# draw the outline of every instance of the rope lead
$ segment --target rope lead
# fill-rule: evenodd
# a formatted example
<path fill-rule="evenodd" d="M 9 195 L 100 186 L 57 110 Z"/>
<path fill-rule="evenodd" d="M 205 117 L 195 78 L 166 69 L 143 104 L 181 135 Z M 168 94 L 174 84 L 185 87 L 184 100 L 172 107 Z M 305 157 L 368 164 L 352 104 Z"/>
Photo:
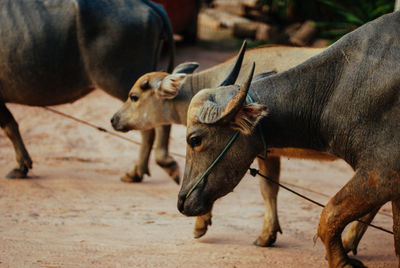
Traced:
<path fill-rule="evenodd" d="M 260 175 L 261 177 L 265 179 L 294 194 L 314 204 L 323 208 L 325 207 L 324 205 L 318 202 L 299 193 L 287 187 L 272 179 L 267 176 L 260 173 L 258 169 L 253 168 L 249 168 L 250 174 L 254 177 L 256 177 L 256 175 Z M 394 233 L 391 231 L 379 226 L 369 223 L 363 221 L 358 219 L 357 221 L 364 224 L 374 228 L 385 232 L 393 235 Z"/>

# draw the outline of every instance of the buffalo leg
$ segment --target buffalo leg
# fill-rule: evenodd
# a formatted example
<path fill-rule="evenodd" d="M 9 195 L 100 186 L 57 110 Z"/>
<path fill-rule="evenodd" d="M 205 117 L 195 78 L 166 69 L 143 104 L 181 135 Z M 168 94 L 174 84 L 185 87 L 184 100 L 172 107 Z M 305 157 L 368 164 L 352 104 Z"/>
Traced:
<path fill-rule="evenodd" d="M 212 219 L 212 211 L 211 209 L 209 213 L 199 216 L 197 216 L 196 219 L 193 233 L 193 237 L 197 239 L 198 238 L 202 237 L 207 231 L 208 230 L 208 226 L 212 224 L 211 217 Z"/>
<path fill-rule="evenodd" d="M 165 126 L 161 126 L 156 128 L 156 137 L 155 156 L 155 160 L 158 165 L 165 170 L 167 174 L 178 184 L 180 180 L 180 174 L 179 167 L 177 163 L 169 154 L 168 149 L 170 133 L 171 126 L 167 125 Z"/>
<path fill-rule="evenodd" d="M 392 200 L 393 223 L 394 241 L 395 248 L 395 252 L 399 261 L 398 266 L 400 268 L 400 199 L 395 199 L 397 200 Z"/>
<path fill-rule="evenodd" d="M 393 200 L 398 194 L 400 183 L 397 177 L 393 177 L 378 175 L 376 171 L 369 172 L 364 170 L 358 170 L 351 180 L 331 199 L 322 211 L 318 228 L 318 235 L 324 243 L 330 267 L 364 267 L 360 261 L 348 257 L 343 247 L 341 240 L 341 233 L 347 224 L 375 210 L 388 201 Z"/>
<path fill-rule="evenodd" d="M 141 131 L 142 142 L 140 148 L 138 159 L 138 163 L 135 165 L 133 170 L 125 174 L 121 179 L 121 181 L 126 182 L 141 182 L 145 174 L 150 175 L 148 167 L 148 163 L 154 140 L 155 130 L 151 129 L 152 130 Z"/>
<path fill-rule="evenodd" d="M 282 233 L 279 222 L 278 218 L 277 209 L 277 196 L 279 188 L 277 184 L 260 177 L 259 183 L 260 185 L 260 190 L 265 203 L 265 208 L 264 221 L 262 231 L 254 243 L 255 245 L 264 247 L 271 246 L 276 240 L 277 236 L 277 232 Z M 280 157 L 269 157 L 265 160 L 258 160 L 260 171 L 260 173 L 265 175 L 277 182 L 279 182 L 280 170 Z"/>
<path fill-rule="evenodd" d="M 362 237 L 366 231 L 368 227 L 368 225 L 367 224 L 371 223 L 375 216 L 378 212 L 380 208 L 377 208 L 366 215 L 363 217 L 359 219 L 365 223 L 362 223 L 358 221 L 353 222 L 346 234 L 343 238 L 343 246 L 346 253 L 350 252 L 351 250 L 354 255 L 358 254 L 357 253 L 357 248 L 360 241 Z"/>
<path fill-rule="evenodd" d="M 8 173 L 7 178 L 26 178 L 27 176 L 28 170 L 32 168 L 32 161 L 27 151 L 23 142 L 19 131 L 18 124 L 10 112 L 7 108 L 4 103 L 0 102 L 0 125 L 4 133 L 11 141 L 13 145 L 16 157 L 17 165 L 13 170 Z"/>

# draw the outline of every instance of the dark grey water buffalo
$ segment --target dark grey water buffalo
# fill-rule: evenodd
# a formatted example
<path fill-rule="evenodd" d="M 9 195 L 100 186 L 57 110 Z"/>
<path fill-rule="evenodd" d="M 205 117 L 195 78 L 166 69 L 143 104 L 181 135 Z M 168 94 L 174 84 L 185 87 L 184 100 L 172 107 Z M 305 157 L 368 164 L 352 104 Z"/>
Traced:
<path fill-rule="evenodd" d="M 250 87 L 251 73 L 247 81 L 240 86 L 233 85 L 200 91 L 192 100 L 189 106 L 187 128 L 187 152 L 184 179 L 178 199 L 178 210 L 187 215 L 200 215 L 208 212 L 216 199 L 231 192 L 244 175 L 256 155 L 263 151 L 262 134 L 268 147 L 284 147 L 305 148 L 330 153 L 345 160 L 355 171 L 355 175 L 328 203 L 322 212 L 318 229 L 318 235 L 324 243 L 330 267 L 363 267 L 362 263 L 347 256 L 341 241 L 341 234 L 346 225 L 360 217 L 368 217 L 387 202 L 391 201 L 393 210 L 393 226 L 396 254 L 400 254 L 400 34 L 400 11 L 382 17 L 361 27 L 344 37 L 320 54 L 289 70 L 254 82 Z M 237 137 L 221 159 L 208 173 L 204 173 L 232 137 Z M 245 102 L 247 92 L 254 99 L 253 103 Z"/>
<path fill-rule="evenodd" d="M 116 98 L 126 100 L 131 85 L 143 74 L 155 70 L 162 41 L 167 40 L 171 49 L 170 70 L 173 66 L 174 50 L 171 27 L 165 11 L 158 5 L 146 0 L 32 0 L 2 0 L 0 7 L 0 124 L 5 134 L 12 142 L 16 153 L 17 167 L 8 174 L 9 178 L 26 177 L 28 169 L 32 167 L 32 162 L 20 136 L 17 124 L 4 103 L 16 103 L 28 105 L 43 106 L 72 102 L 84 96 L 95 88 L 100 88 Z M 138 178 L 148 171 L 148 159 L 154 138 L 154 130 L 142 131 L 143 145 L 140 151 L 138 166 L 127 176 Z M 169 126 L 157 129 L 157 155 L 158 162 L 168 166 L 167 170 L 176 173 L 177 165 L 167 154 Z"/>
<path fill-rule="evenodd" d="M 238 83 L 244 82 L 253 62 L 256 62 L 255 75 L 266 70 L 284 71 L 301 63 L 324 50 L 320 48 L 307 48 L 271 46 L 257 48 L 247 51 L 244 56 L 242 67 L 239 63 L 244 53 L 244 46 L 240 52 L 235 62 L 233 58 L 206 70 L 192 74 L 193 70 L 199 67 L 197 63 L 189 62 L 178 65 L 172 74 L 161 72 L 153 72 L 144 75 L 137 80 L 129 93 L 129 98 L 111 120 L 116 130 L 145 129 L 153 128 L 161 125 L 174 123 L 186 125 L 187 110 L 192 97 L 204 87 L 216 87 L 225 76 L 229 69 L 235 66 L 242 71 L 233 72 L 239 75 L 235 78 Z M 277 202 L 278 186 L 260 177 L 260 190 L 265 203 L 264 223 L 261 232 L 254 243 L 259 246 L 270 246 L 276 241 L 277 235 L 281 230 L 278 218 Z M 280 169 L 280 157 L 285 157 L 331 161 L 337 159 L 332 155 L 314 151 L 295 148 L 271 148 L 267 160 L 257 159 L 261 171 L 275 181 L 279 181 Z M 365 225 L 357 221 L 352 226 L 344 237 L 343 242 L 346 250 L 356 253 L 358 244 L 363 234 L 367 229 Z M 205 234 L 211 221 L 211 210 L 208 213 L 197 217 L 194 229 L 194 237 L 199 238 Z M 258 78 L 268 75 L 263 72 Z"/>

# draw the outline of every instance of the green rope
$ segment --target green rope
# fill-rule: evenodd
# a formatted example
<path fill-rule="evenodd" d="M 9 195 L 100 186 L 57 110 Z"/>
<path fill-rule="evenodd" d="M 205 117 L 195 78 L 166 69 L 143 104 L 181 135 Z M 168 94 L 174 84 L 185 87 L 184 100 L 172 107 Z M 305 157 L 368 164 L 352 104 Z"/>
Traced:
<path fill-rule="evenodd" d="M 237 138 L 239 134 L 239 131 L 236 131 L 235 133 L 229 141 L 225 146 L 221 152 L 207 169 L 197 181 L 191 188 L 188 193 L 187 192 L 186 198 L 186 200 L 189 196 L 200 183 L 208 174 L 211 170 L 218 162 L 222 157 L 224 154 L 230 147 Z"/>

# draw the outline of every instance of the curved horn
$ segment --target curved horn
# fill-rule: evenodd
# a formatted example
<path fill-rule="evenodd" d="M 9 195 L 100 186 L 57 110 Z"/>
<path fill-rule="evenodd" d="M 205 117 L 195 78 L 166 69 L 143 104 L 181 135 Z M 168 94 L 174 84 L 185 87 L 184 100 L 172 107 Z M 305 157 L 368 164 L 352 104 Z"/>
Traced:
<path fill-rule="evenodd" d="M 232 69 L 228 75 L 225 79 L 219 86 L 226 86 L 234 84 L 237 78 L 240 71 L 246 48 L 247 43 L 245 39 L 242 44 L 242 46 L 237 57 L 235 64 Z"/>
<path fill-rule="evenodd" d="M 236 114 L 240 109 L 242 105 L 245 100 L 252 81 L 252 78 L 254 73 L 255 65 L 255 61 L 254 63 L 253 61 L 251 70 L 248 77 L 246 81 L 241 85 L 239 90 L 234 97 L 230 100 L 225 109 L 221 115 L 221 117 L 219 121 L 222 120 L 225 122 L 227 122 L 231 120 L 233 116 L 237 115 Z"/>
<path fill-rule="evenodd" d="M 221 106 L 210 100 L 206 100 L 200 108 L 198 112 L 198 118 L 199 122 L 209 124 L 213 124 L 219 122 L 225 123 L 230 121 L 240 109 L 243 103 L 246 98 L 254 72 L 255 67 L 255 63 L 253 62 L 251 70 L 247 80 L 241 85 L 238 91 L 233 98 L 229 101 L 225 107 Z"/>

